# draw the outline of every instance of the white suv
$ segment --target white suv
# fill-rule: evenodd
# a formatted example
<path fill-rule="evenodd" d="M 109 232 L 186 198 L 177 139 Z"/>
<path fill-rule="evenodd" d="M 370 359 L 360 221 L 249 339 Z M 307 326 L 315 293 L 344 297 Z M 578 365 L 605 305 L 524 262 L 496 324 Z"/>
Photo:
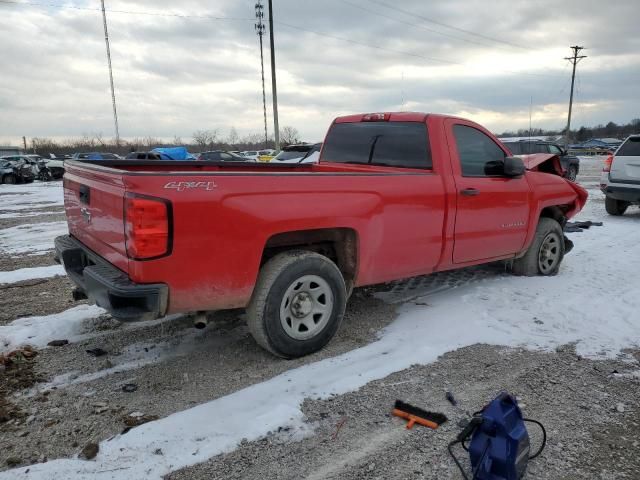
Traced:
<path fill-rule="evenodd" d="M 630 135 L 615 152 L 606 159 L 601 178 L 600 187 L 606 197 L 605 206 L 607 213 L 618 216 L 623 214 L 630 204 L 640 204 L 640 135 Z"/>

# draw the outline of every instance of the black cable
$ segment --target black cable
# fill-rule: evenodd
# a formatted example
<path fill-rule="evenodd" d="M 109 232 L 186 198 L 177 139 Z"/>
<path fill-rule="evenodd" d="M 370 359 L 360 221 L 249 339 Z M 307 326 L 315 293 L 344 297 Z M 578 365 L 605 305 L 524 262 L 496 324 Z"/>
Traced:
<path fill-rule="evenodd" d="M 463 467 L 453 452 L 452 447 L 458 443 L 462 443 L 462 441 L 458 440 L 454 440 L 448 444 L 448 450 L 455 463 L 458 467 L 464 479 L 465 480 L 469 480 L 469 479 L 466 474 Z"/>
<path fill-rule="evenodd" d="M 529 456 L 529 459 L 533 459 L 537 457 L 541 454 L 544 449 L 546 445 L 547 437 L 546 431 L 542 423 L 536 420 L 531 419 L 523 418 L 523 421 L 537 424 L 541 429 L 543 434 L 543 438 L 541 446 L 535 454 Z"/>

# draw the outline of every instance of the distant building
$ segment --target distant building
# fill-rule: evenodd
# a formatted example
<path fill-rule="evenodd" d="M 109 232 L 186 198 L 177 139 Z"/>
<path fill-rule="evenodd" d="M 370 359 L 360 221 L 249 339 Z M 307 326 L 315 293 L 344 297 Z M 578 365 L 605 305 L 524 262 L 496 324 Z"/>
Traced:
<path fill-rule="evenodd" d="M 20 147 L 0 145 L 0 156 L 17 155 L 19 154 L 23 151 Z"/>

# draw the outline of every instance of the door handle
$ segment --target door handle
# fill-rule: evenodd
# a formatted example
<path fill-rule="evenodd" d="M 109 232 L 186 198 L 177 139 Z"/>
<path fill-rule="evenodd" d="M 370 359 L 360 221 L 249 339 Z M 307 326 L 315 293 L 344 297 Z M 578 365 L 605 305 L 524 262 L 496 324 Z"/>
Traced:
<path fill-rule="evenodd" d="M 461 190 L 460 193 L 465 196 L 476 196 L 480 194 L 480 191 L 474 188 L 468 188 Z"/>

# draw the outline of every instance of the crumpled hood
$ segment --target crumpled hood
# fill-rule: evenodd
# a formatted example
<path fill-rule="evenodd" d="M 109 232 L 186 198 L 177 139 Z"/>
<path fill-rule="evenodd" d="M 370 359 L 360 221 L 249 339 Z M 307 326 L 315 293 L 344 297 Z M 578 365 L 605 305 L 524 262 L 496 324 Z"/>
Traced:
<path fill-rule="evenodd" d="M 518 156 L 523 160 L 526 169 L 532 171 L 538 171 L 556 174 L 560 176 L 564 176 L 564 170 L 561 164 L 559 156 L 554 154 L 537 153 L 537 154 L 522 155 Z"/>

